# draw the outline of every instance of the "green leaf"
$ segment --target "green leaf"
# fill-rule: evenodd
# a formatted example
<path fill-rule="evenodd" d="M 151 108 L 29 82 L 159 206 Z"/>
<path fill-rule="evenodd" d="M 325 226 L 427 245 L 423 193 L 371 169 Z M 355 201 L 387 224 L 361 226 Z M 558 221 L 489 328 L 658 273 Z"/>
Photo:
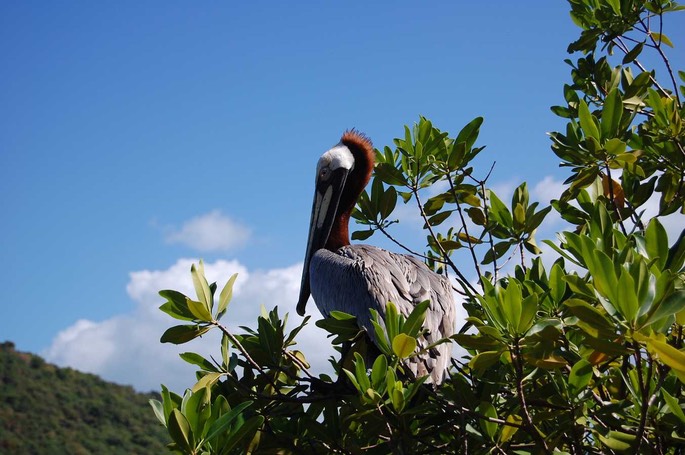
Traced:
<path fill-rule="evenodd" d="M 416 348 L 417 344 L 417 339 L 404 333 L 401 333 L 393 338 L 392 345 L 393 352 L 401 359 L 409 357 L 413 353 Z"/>
<path fill-rule="evenodd" d="M 517 203 L 513 210 L 513 225 L 514 229 L 518 232 L 525 226 L 525 217 L 526 213 L 524 208 L 522 204 Z"/>
<path fill-rule="evenodd" d="M 445 211 L 436 214 L 428 218 L 427 223 L 424 223 L 424 224 L 423 228 L 426 229 L 429 225 L 432 226 L 436 226 L 440 224 L 446 220 L 451 214 L 453 212 L 449 211 Z"/>
<path fill-rule="evenodd" d="M 620 16 L 621 14 L 621 4 L 620 0 L 607 0 L 607 2 L 615 14 Z"/>
<path fill-rule="evenodd" d="M 256 415 L 247 420 L 239 427 L 234 429 L 222 447 L 221 454 L 229 454 L 235 448 L 245 440 L 252 438 L 256 432 L 263 424 L 265 419 L 264 416 Z"/>
<path fill-rule="evenodd" d="M 171 290 L 162 290 L 158 294 L 167 300 L 167 302 L 160 306 L 160 310 L 179 320 L 192 320 L 196 317 L 190 312 L 186 302 L 187 297 L 183 294 L 179 292 Z"/>
<path fill-rule="evenodd" d="M 685 353 L 679 350 L 665 342 L 650 337 L 646 341 L 648 350 L 657 356 L 662 363 L 685 375 Z"/>
<path fill-rule="evenodd" d="M 482 372 L 488 368 L 499 362 L 502 352 L 500 351 L 486 351 L 478 354 L 472 358 L 469 362 L 469 367 L 476 371 Z"/>
<path fill-rule="evenodd" d="M 563 279 L 564 275 L 564 271 L 558 261 L 552 267 L 549 276 L 549 286 L 550 296 L 554 303 L 560 303 L 565 294 L 566 290 L 566 283 Z"/>
<path fill-rule="evenodd" d="M 359 386 L 360 391 L 365 392 L 371 385 L 370 381 L 367 375 L 367 371 L 364 359 L 359 352 L 354 353 L 355 361 L 354 359 L 355 373 L 355 377 Z"/>
<path fill-rule="evenodd" d="M 601 132 L 602 136 L 605 140 L 617 137 L 617 135 L 623 112 L 623 102 L 620 94 L 617 88 L 613 88 L 605 98 L 604 104 L 601 116 Z"/>
<path fill-rule="evenodd" d="M 588 106 L 585 101 L 581 99 L 579 105 L 578 113 L 580 125 L 586 137 L 590 137 L 596 140 L 600 140 L 600 135 L 599 130 L 597 126 L 597 121 L 595 117 L 590 113 Z"/>
<path fill-rule="evenodd" d="M 678 271 L 682 268 L 685 261 L 685 228 L 679 236 L 679 237 L 675 244 L 669 249 L 668 258 L 666 263 L 666 267 L 674 271 Z"/>
<path fill-rule="evenodd" d="M 204 431 L 204 426 L 211 413 L 211 407 L 210 403 L 211 395 L 209 388 L 202 387 L 192 391 L 187 400 L 183 409 L 183 412 L 191 428 L 191 434 L 195 435 L 200 439 Z"/>
<path fill-rule="evenodd" d="M 384 182 L 390 185 L 398 185 L 403 186 L 407 184 L 407 182 L 402 172 L 393 165 L 389 163 L 379 163 L 375 168 L 374 173 Z"/>
<path fill-rule="evenodd" d="M 661 43 L 665 44 L 670 47 L 673 48 L 674 46 L 670 39 L 665 35 L 660 33 L 649 31 L 651 32 L 649 32 L 651 36 L 657 43 Z"/>
<path fill-rule="evenodd" d="M 668 237 L 665 229 L 656 217 L 649 221 L 649 223 L 645 232 L 645 246 L 650 260 L 657 259 L 656 264 L 659 270 L 663 270 L 668 260 L 669 252 Z"/>
<path fill-rule="evenodd" d="M 163 343 L 182 344 L 206 333 L 210 328 L 209 326 L 189 325 L 177 325 L 166 330 L 160 340 Z"/>
<path fill-rule="evenodd" d="M 199 379 L 197 383 L 193 386 L 192 390 L 194 393 L 206 387 L 211 386 L 219 380 L 224 373 L 218 372 L 211 372 L 206 374 Z"/>
<path fill-rule="evenodd" d="M 497 413 L 495 408 L 490 402 L 484 401 L 480 403 L 476 411 L 485 416 L 493 419 L 497 419 Z M 480 425 L 483 430 L 487 435 L 490 440 L 494 440 L 494 437 L 497 431 L 498 425 L 494 422 L 484 419 L 480 419 Z"/>
<path fill-rule="evenodd" d="M 659 303 L 656 309 L 649 317 L 645 324 L 655 323 L 666 317 L 668 317 L 677 314 L 685 308 L 685 290 L 681 290 L 675 292 Z"/>
<path fill-rule="evenodd" d="M 156 417 L 162 424 L 162 425 L 166 426 L 166 422 L 163 404 L 158 400 L 154 399 L 150 399 L 149 402 L 150 406 L 151 406 Z"/>
<path fill-rule="evenodd" d="M 403 326 L 403 332 L 410 336 L 414 337 L 418 336 L 424 322 L 426 313 L 430 305 L 430 300 L 425 300 L 416 305 L 407 318 Z"/>
<path fill-rule="evenodd" d="M 492 262 L 496 259 L 502 258 L 510 248 L 512 244 L 508 241 L 503 241 L 494 244 L 494 248 L 488 249 L 481 264 L 488 264 Z"/>
<path fill-rule="evenodd" d="M 621 313 L 626 320 L 630 322 L 635 321 L 638 313 L 639 305 L 635 288 L 635 281 L 626 269 L 621 269 L 620 276 L 618 282 L 618 287 L 616 293 L 616 300 L 611 302 Z"/>
<path fill-rule="evenodd" d="M 483 117 L 476 117 L 470 122 L 458 133 L 455 143 L 465 142 L 465 149 L 468 150 L 472 148 L 477 138 L 479 133 L 479 129 L 483 122 Z"/>
<path fill-rule="evenodd" d="M 214 365 L 199 354 L 192 352 L 187 352 L 179 354 L 182 359 L 191 364 L 196 365 L 200 367 L 206 371 L 211 371 L 215 372 L 218 371 Z"/>
<path fill-rule="evenodd" d="M 661 388 L 660 390 L 663 397 L 668 407 L 674 415 L 684 423 L 685 423 L 685 414 L 679 403 L 677 399 L 668 393 L 665 388 Z"/>
<path fill-rule="evenodd" d="M 485 216 L 482 209 L 475 207 L 471 207 L 466 210 L 468 215 L 475 225 L 482 226 L 485 224 Z"/>
<path fill-rule="evenodd" d="M 194 440 L 191 428 L 189 423 L 185 416 L 177 409 L 173 409 L 169 417 L 168 428 L 169 433 L 172 439 L 176 443 L 187 452 L 192 452 L 194 449 Z"/>
<path fill-rule="evenodd" d="M 252 401 L 246 401 L 235 406 L 228 412 L 222 415 L 216 420 L 212 424 L 209 429 L 205 439 L 210 440 L 225 432 L 232 422 L 239 416 L 241 412 L 252 404 Z"/>
<path fill-rule="evenodd" d="M 205 306 L 207 313 L 211 313 L 212 294 L 204 274 L 204 268 L 203 263 L 201 260 L 197 269 L 194 263 L 191 267 L 191 274 L 196 293 L 199 301 Z"/>
<path fill-rule="evenodd" d="M 212 321 L 212 316 L 207 307 L 204 303 L 200 302 L 187 298 L 187 305 L 190 311 L 195 317 L 195 319 L 202 321 L 206 321 L 207 322 Z"/>
<path fill-rule="evenodd" d="M 238 275 L 237 273 L 232 275 L 224 286 L 220 294 L 219 303 L 217 311 L 217 320 L 225 312 L 232 298 L 233 288 L 235 282 Z"/>
<path fill-rule="evenodd" d="M 632 62 L 639 56 L 642 51 L 644 46 L 644 42 L 640 42 L 623 57 L 622 64 L 625 65 Z"/>
<path fill-rule="evenodd" d="M 506 206 L 497 196 L 492 190 L 488 190 L 489 197 L 488 197 L 490 204 L 489 210 L 490 214 L 490 218 L 503 226 L 507 228 L 511 228 L 513 223 L 511 214 Z"/>
<path fill-rule="evenodd" d="M 592 377 L 593 371 L 592 365 L 586 359 L 580 359 L 572 367 L 568 380 L 569 386 L 570 386 L 569 395 L 573 398 L 580 392 L 587 387 Z"/>
<path fill-rule="evenodd" d="M 499 439 L 501 443 L 505 443 L 509 441 L 518 430 L 518 427 L 522 425 L 523 419 L 519 416 L 515 414 L 507 415 L 506 422 L 511 425 L 503 425 L 502 428 Z"/>
<path fill-rule="evenodd" d="M 355 231 L 354 231 L 351 236 L 352 241 L 353 240 L 365 240 L 372 236 L 374 234 L 374 230 L 370 229 L 367 230 Z"/>
<path fill-rule="evenodd" d="M 372 387 L 376 390 L 380 390 L 382 385 L 385 381 L 386 374 L 388 366 L 388 363 L 385 355 L 381 354 L 376 359 L 372 367 L 371 375 L 371 379 Z"/>
<path fill-rule="evenodd" d="M 379 208 L 380 214 L 382 219 L 386 219 L 392 213 L 395 208 L 397 200 L 397 193 L 394 187 L 391 186 L 385 191 L 381 197 Z"/>
<path fill-rule="evenodd" d="M 635 436 L 629 434 L 616 431 L 609 431 L 606 436 L 601 434 L 597 433 L 599 440 L 607 447 L 613 450 L 621 452 L 626 451 L 630 449 Z"/>
<path fill-rule="evenodd" d="M 515 332 L 521 319 L 522 307 L 522 291 L 518 282 L 512 279 L 507 287 L 503 292 L 502 311 L 506 319 L 507 326 Z"/>
<path fill-rule="evenodd" d="M 593 278 L 596 287 L 600 294 L 606 297 L 613 303 L 617 301 L 617 292 L 618 281 L 614 267 L 613 261 L 601 250 L 596 249 L 591 252 L 584 252 L 583 257 Z"/>
<path fill-rule="evenodd" d="M 582 300 L 576 298 L 572 298 L 564 301 L 564 305 L 570 310 L 570 312 L 586 325 L 578 325 L 591 335 L 597 338 L 610 338 L 615 334 L 613 322 L 612 324 L 603 313 L 593 306 Z"/>

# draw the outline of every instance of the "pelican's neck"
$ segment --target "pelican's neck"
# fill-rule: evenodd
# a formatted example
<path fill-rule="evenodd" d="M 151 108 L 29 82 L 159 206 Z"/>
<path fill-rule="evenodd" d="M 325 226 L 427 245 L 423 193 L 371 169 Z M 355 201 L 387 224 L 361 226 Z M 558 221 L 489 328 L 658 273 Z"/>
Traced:
<path fill-rule="evenodd" d="M 325 248 L 331 251 L 336 251 L 342 247 L 350 245 L 349 230 L 349 222 L 351 211 L 338 214 L 334 221 L 328 240 L 325 246 Z"/>
<path fill-rule="evenodd" d="M 335 219 L 328 239 L 325 248 L 331 251 L 335 251 L 344 246 L 350 245 L 349 228 L 349 220 L 356 203 L 370 179 L 374 167 L 375 155 L 371 141 L 364 135 L 354 130 L 344 133 L 340 143 L 347 146 L 354 158 L 354 166 L 347 178 L 339 203 Z"/>

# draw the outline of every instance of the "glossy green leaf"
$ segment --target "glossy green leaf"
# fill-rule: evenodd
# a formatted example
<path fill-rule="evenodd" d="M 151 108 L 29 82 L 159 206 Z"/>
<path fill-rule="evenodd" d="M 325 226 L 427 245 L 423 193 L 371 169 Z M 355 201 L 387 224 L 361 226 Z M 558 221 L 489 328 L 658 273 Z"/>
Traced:
<path fill-rule="evenodd" d="M 597 125 L 597 121 L 594 116 L 590 112 L 588 106 L 584 100 L 580 100 L 578 111 L 580 125 L 586 137 L 590 137 L 599 140 L 600 136 L 599 130 Z"/>
<path fill-rule="evenodd" d="M 522 424 L 523 420 L 519 415 L 514 414 L 510 414 L 506 419 L 506 424 L 502 425 L 502 429 L 499 437 L 500 443 L 505 443 L 511 440 L 514 435 Z"/>
<path fill-rule="evenodd" d="M 212 321 L 212 316 L 207 307 L 204 303 L 200 302 L 187 298 L 187 305 L 190 311 L 197 320 L 202 321 Z"/>
<path fill-rule="evenodd" d="M 177 325 L 166 330 L 160 340 L 163 343 L 182 344 L 206 333 L 210 328 L 209 326 L 189 325 Z"/>
<path fill-rule="evenodd" d="M 232 298 L 233 291 L 233 287 L 238 275 L 237 273 L 232 275 L 224 286 L 220 294 L 219 303 L 217 310 L 217 319 L 225 312 Z"/>
<path fill-rule="evenodd" d="M 187 297 L 183 294 L 179 292 L 171 290 L 164 290 L 159 292 L 159 295 L 168 300 L 167 302 L 160 306 L 160 310 L 179 320 L 192 320 L 196 318 L 191 312 L 187 305 L 186 301 Z"/>
<path fill-rule="evenodd" d="M 240 414 L 244 410 L 250 406 L 254 402 L 250 401 L 246 401 L 237 405 L 213 422 L 208 431 L 205 439 L 210 440 L 225 432 L 231 424 Z"/>
<path fill-rule="evenodd" d="M 398 185 L 403 186 L 407 184 L 407 182 L 402 172 L 393 165 L 389 163 L 379 163 L 375 168 L 374 173 L 384 182 L 390 185 Z"/>
<path fill-rule="evenodd" d="M 428 226 L 428 225 L 432 226 L 436 226 L 441 224 L 443 222 L 450 216 L 452 212 L 450 211 L 443 211 L 445 212 L 440 212 L 428 218 L 427 223 L 424 224 L 424 228 L 425 230 Z"/>
<path fill-rule="evenodd" d="M 648 338 L 646 341 L 648 349 L 651 353 L 656 355 L 659 359 L 664 364 L 682 373 L 685 373 L 685 352 L 679 350 L 665 342 L 652 338 Z"/>
<path fill-rule="evenodd" d="M 679 290 L 670 295 L 659 303 L 656 309 L 652 309 L 650 315 L 645 324 L 649 324 L 660 321 L 661 319 L 678 314 L 685 309 L 685 290 Z"/>
<path fill-rule="evenodd" d="M 206 387 L 211 386 L 219 380 L 224 374 L 220 372 L 210 372 L 201 377 L 191 390 L 194 392 L 196 392 Z"/>
<path fill-rule="evenodd" d="M 673 414 L 683 423 L 685 423 L 685 414 L 682 408 L 679 403 L 678 399 L 671 395 L 663 388 L 660 389 L 661 393 L 668 407 Z"/>
<path fill-rule="evenodd" d="M 410 336 L 414 337 L 418 336 L 424 322 L 426 313 L 430 305 L 430 300 L 425 300 L 416 305 L 409 315 L 407 317 L 403 326 L 403 332 Z"/>
<path fill-rule="evenodd" d="M 204 274 L 204 266 L 201 260 L 197 268 L 194 263 L 191 267 L 191 274 L 194 287 L 199 301 L 205 306 L 207 313 L 211 313 L 212 294 Z"/>
<path fill-rule="evenodd" d="M 580 359 L 573 365 L 568 379 L 568 383 L 570 387 L 569 392 L 572 398 L 588 386 L 589 383 L 592 378 L 593 370 L 592 366 L 586 359 Z"/>
<path fill-rule="evenodd" d="M 264 416 L 256 415 L 248 419 L 239 427 L 234 429 L 221 448 L 221 454 L 230 454 L 239 444 L 243 444 L 247 440 L 251 439 L 259 428 L 261 427 L 265 420 Z"/>
<path fill-rule="evenodd" d="M 600 125 L 601 127 L 601 136 L 606 140 L 617 137 L 618 130 L 623 112 L 623 102 L 620 94 L 618 88 L 613 88 L 605 98 L 602 112 Z"/>
<path fill-rule="evenodd" d="M 354 231 L 351 236 L 352 240 L 360 240 L 362 241 L 367 239 L 373 235 L 375 230 L 369 229 L 367 230 Z"/>
<path fill-rule="evenodd" d="M 658 33 L 654 31 L 650 32 L 651 37 L 659 44 L 663 43 L 672 48 L 674 47 L 673 43 L 671 41 L 667 36 L 662 33 Z"/>
<path fill-rule="evenodd" d="M 371 383 L 372 387 L 376 390 L 380 390 L 381 385 L 385 382 L 386 373 L 388 368 L 388 364 L 387 359 L 382 353 L 376 359 L 373 364 L 371 374 Z"/>
<path fill-rule="evenodd" d="M 166 426 L 166 422 L 163 404 L 159 400 L 153 399 L 149 399 L 149 403 L 153 410 L 155 416 L 161 424 Z"/>
<path fill-rule="evenodd" d="M 639 305 L 636 293 L 634 280 L 630 274 L 626 269 L 621 269 L 621 271 L 616 292 L 616 300 L 611 303 L 618 309 L 627 321 L 634 321 L 636 318 L 638 313 Z"/>
<path fill-rule="evenodd" d="M 581 325 L 581 327 L 595 337 L 610 338 L 614 333 L 614 325 L 600 310 L 580 299 L 573 298 L 564 301 L 564 305 L 568 308 L 570 312 L 586 325 Z"/>
<path fill-rule="evenodd" d="M 194 439 L 190 425 L 185 416 L 177 409 L 173 409 L 169 417 L 168 428 L 171 439 L 187 452 L 192 452 L 194 448 Z"/>
<path fill-rule="evenodd" d="M 200 355 L 196 353 L 192 352 L 185 352 L 178 355 L 187 362 L 193 365 L 197 365 L 204 370 L 209 371 L 218 371 L 214 365 L 209 361 Z"/>
<path fill-rule="evenodd" d="M 659 270 L 663 270 L 669 255 L 668 237 L 665 229 L 656 217 L 649 221 L 649 223 L 645 232 L 645 247 L 650 259 L 657 259 L 656 264 Z"/>
<path fill-rule="evenodd" d="M 393 352 L 401 359 L 409 357 L 415 350 L 417 345 L 417 339 L 404 333 L 401 333 L 393 338 L 392 345 Z"/>
<path fill-rule="evenodd" d="M 639 42 L 641 43 L 638 43 L 623 57 L 622 64 L 625 65 L 632 62 L 639 56 L 642 51 L 644 47 L 644 42 Z"/>
<path fill-rule="evenodd" d="M 494 406 L 490 403 L 486 401 L 481 402 L 476 411 L 481 414 L 485 416 L 493 419 L 497 419 L 497 412 Z M 494 422 L 484 419 L 480 419 L 480 423 L 481 427 L 490 440 L 494 440 L 494 437 L 497 431 L 498 425 Z"/>
<path fill-rule="evenodd" d="M 469 367 L 474 370 L 481 372 L 489 368 L 499 362 L 502 352 L 500 351 L 486 351 L 478 354 L 472 358 L 469 362 Z"/>

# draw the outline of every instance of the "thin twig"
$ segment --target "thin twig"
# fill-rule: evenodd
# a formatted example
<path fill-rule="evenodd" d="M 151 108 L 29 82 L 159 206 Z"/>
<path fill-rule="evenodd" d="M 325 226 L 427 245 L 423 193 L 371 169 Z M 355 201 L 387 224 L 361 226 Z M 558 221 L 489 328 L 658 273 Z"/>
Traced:
<path fill-rule="evenodd" d="M 467 279 L 459 270 L 444 249 L 438 240 L 429 222 L 420 199 L 416 186 L 412 186 L 411 189 L 416 201 L 422 217 L 432 237 L 435 241 L 441 254 L 447 263 L 453 270 L 461 280 L 460 282 L 466 292 L 471 291 L 473 295 L 477 294 L 476 289 L 469 283 Z"/>
<path fill-rule="evenodd" d="M 454 197 L 457 208 L 458 213 L 467 239 L 469 251 L 470 251 L 475 268 L 478 275 L 478 279 L 482 289 L 484 289 L 482 281 L 482 276 L 479 265 L 478 260 L 475 254 L 475 247 L 471 240 L 466 221 L 463 214 L 457 193 L 451 178 L 451 173 L 448 169 L 447 174 L 447 180 L 449 184 L 452 195 Z"/>

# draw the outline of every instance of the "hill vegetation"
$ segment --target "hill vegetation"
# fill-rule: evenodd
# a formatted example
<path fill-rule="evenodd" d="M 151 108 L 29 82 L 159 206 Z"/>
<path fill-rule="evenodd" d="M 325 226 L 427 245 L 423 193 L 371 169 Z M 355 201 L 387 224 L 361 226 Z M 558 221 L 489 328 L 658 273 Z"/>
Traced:
<path fill-rule="evenodd" d="M 165 429 L 156 421 L 147 402 L 156 395 L 136 393 L 131 387 L 109 383 L 94 375 L 82 373 L 69 368 L 61 368 L 45 362 L 40 356 L 16 351 L 13 342 L 0 343 L 0 453 L 20 455 L 25 454 L 138 454 L 167 453 L 165 446 L 168 439 Z"/>

